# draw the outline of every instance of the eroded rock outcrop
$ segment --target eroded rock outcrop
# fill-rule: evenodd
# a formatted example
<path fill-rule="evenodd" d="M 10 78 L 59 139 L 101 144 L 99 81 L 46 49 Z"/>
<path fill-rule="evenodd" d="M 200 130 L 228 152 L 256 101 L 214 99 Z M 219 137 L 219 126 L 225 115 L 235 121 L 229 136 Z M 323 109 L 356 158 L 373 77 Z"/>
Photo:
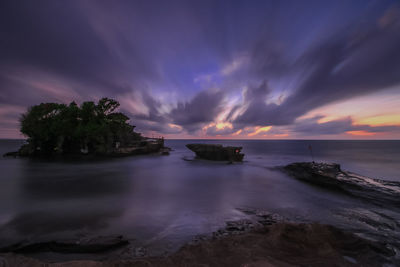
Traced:
<path fill-rule="evenodd" d="M 187 144 L 186 147 L 196 153 L 196 156 L 203 159 L 219 161 L 231 161 L 229 162 L 238 161 L 242 161 L 244 156 L 241 152 L 242 147 L 237 147 L 229 146 L 225 147 L 219 144 Z"/>
<path fill-rule="evenodd" d="M 378 179 L 373 179 L 353 173 L 341 170 L 340 165 L 333 163 L 324 163 L 302 162 L 300 163 L 293 163 L 281 168 L 281 170 L 298 179 L 313 184 L 345 193 L 367 200 L 378 205 L 385 206 L 390 205 L 396 207 L 400 207 L 400 182 L 386 181 Z"/>

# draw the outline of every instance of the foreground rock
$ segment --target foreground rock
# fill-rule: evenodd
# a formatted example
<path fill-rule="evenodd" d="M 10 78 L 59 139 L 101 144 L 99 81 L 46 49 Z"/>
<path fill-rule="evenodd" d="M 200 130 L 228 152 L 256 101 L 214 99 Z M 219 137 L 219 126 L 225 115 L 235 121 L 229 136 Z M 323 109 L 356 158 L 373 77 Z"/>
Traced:
<path fill-rule="evenodd" d="M 228 235 L 221 237 L 213 237 L 194 244 L 186 245 L 175 253 L 167 257 L 134 259 L 130 260 L 113 260 L 100 262 L 85 260 L 46 264 L 46 266 L 104 266 L 228 266 L 381 266 L 387 263 L 394 265 L 400 263 L 392 259 L 394 252 L 386 248 L 384 244 L 368 241 L 350 233 L 344 232 L 334 227 L 320 224 L 301 224 L 280 222 L 264 227 L 252 229 L 241 234 Z M 1 254 L 0 259 L 0 265 L 9 266 L 44 266 L 43 262 L 15 254 Z M 235 227 L 241 227 L 239 222 Z"/>
<path fill-rule="evenodd" d="M 196 156 L 203 159 L 219 161 L 231 161 L 229 162 L 238 161 L 243 161 L 244 154 L 240 153 L 242 147 L 237 147 L 229 146 L 225 147 L 219 144 L 187 144 L 186 147 L 196 153 Z"/>
<path fill-rule="evenodd" d="M 3 157 L 13 157 L 15 158 L 19 156 L 19 152 L 18 151 L 14 151 L 12 152 L 8 152 L 3 155 Z"/>
<path fill-rule="evenodd" d="M 70 253 L 97 253 L 102 252 L 120 247 L 130 243 L 126 240 L 121 237 L 123 236 L 111 237 L 103 237 L 99 236 L 101 237 L 87 238 L 77 240 L 55 241 L 44 242 L 36 243 L 20 243 L 16 244 L 6 247 L 0 248 L 0 252 L 30 253 L 47 252 Z"/>
<path fill-rule="evenodd" d="M 385 206 L 390 205 L 396 207 L 400 207 L 400 183 L 369 178 L 353 173 L 345 171 L 342 171 L 339 164 L 318 163 L 310 162 L 303 162 L 290 164 L 282 168 L 283 171 L 296 178 L 316 185 L 335 190 L 361 198 L 378 205 Z"/>

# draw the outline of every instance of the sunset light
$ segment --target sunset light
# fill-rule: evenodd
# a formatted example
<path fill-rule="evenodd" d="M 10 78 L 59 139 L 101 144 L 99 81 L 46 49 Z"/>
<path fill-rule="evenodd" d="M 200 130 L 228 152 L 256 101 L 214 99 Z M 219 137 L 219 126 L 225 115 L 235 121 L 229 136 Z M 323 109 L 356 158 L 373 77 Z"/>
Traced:
<path fill-rule="evenodd" d="M 400 0 L 76 0 L 0 0 L 0 267 L 49 266 L 81 267 L 142 266 L 156 267 L 333 266 L 400 266 Z"/>
<path fill-rule="evenodd" d="M 260 133 L 267 132 L 273 127 L 271 126 L 267 126 L 263 127 L 257 126 L 259 127 L 256 127 L 254 132 L 248 134 L 248 136 L 254 136 Z"/>

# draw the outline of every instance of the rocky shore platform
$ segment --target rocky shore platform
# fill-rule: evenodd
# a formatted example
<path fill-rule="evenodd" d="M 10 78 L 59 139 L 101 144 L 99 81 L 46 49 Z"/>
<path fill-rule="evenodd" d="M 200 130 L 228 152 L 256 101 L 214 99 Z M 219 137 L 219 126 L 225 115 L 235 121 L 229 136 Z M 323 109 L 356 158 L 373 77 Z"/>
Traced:
<path fill-rule="evenodd" d="M 248 209 L 240 210 L 249 215 L 249 219 L 226 222 L 226 226 L 208 235 L 197 236 L 190 242 L 174 253 L 161 257 L 149 257 L 143 254 L 130 259 L 116 259 L 100 261 L 88 260 L 77 260 L 73 261 L 49 263 L 15 253 L 6 253 L 0 254 L 0 266 L 22 266 L 77 267 L 83 266 L 96 267 L 121 266 L 395 266 L 400 263 L 393 250 L 387 247 L 385 243 L 366 240 L 351 233 L 344 231 L 332 226 L 315 223 L 299 223 L 288 221 L 277 214 Z"/>
<path fill-rule="evenodd" d="M 400 207 L 400 182 L 380 180 L 367 177 L 354 173 L 342 170 L 339 164 L 333 163 L 299 162 L 301 163 L 294 163 L 278 168 L 291 176 L 302 181 L 329 189 L 338 191 L 367 201 L 374 204 L 387 207 L 392 206 L 398 208 Z"/>

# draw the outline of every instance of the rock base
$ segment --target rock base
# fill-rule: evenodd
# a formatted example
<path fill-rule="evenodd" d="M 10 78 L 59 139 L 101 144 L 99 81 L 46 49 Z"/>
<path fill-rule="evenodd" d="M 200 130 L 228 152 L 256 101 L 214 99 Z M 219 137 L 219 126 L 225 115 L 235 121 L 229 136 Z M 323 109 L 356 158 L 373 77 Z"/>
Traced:
<path fill-rule="evenodd" d="M 400 262 L 393 259 L 394 252 L 386 248 L 384 244 L 369 241 L 331 226 L 314 223 L 306 224 L 279 222 L 268 226 L 245 231 L 241 234 L 230 234 L 202 240 L 194 244 L 185 245 L 178 252 L 166 257 L 134 259 L 130 260 L 94 261 L 86 260 L 57 263 L 46 263 L 45 265 L 51 267 L 57 266 L 70 267 L 90 266 L 94 267 L 123 266 L 257 266 L 381 266 L 385 264 L 400 264 Z M 44 266 L 43 262 L 15 254 L 1 254 L 0 259 L 0 266 Z M 228 223 L 227 227 L 234 227 L 236 232 L 249 223 L 234 224 Z"/>

